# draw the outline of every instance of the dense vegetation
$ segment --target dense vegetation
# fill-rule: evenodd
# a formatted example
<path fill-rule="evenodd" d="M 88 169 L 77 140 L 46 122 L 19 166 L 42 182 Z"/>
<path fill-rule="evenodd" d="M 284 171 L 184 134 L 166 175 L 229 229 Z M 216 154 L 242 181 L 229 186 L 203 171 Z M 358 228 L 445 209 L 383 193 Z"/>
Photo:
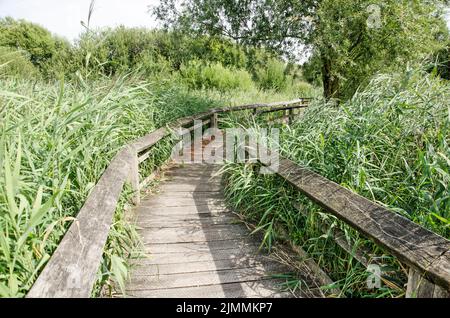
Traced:
<path fill-rule="evenodd" d="M 449 238 L 450 211 L 449 184 L 450 177 L 449 122 L 449 36 L 437 14 L 437 1 L 412 1 L 412 7 L 401 1 L 391 2 L 385 7 L 382 23 L 371 30 L 366 22 L 375 12 L 364 10 L 369 4 L 382 5 L 381 1 L 360 1 L 356 7 L 352 1 L 256 1 L 261 5 L 253 10 L 241 2 L 189 1 L 181 15 L 172 15 L 170 1 L 163 1 L 155 13 L 168 24 L 164 31 L 122 27 L 98 30 L 87 28 L 73 44 L 30 22 L 8 18 L 0 19 L 0 297 L 20 297 L 26 294 L 112 157 L 125 143 L 176 118 L 205 110 L 211 106 L 287 100 L 305 96 L 318 97 L 300 120 L 290 126 L 282 126 L 281 148 L 284 155 L 430 229 Z M 262 231 L 269 246 L 278 239 L 281 227 L 294 243 L 303 246 L 337 283 L 345 296 L 383 297 L 404 295 L 404 271 L 399 262 L 295 192 L 277 177 L 256 175 L 251 166 L 230 164 L 225 166 L 228 200 Z M 130 191 L 124 191 L 105 250 L 94 294 L 122 287 L 127 274 L 127 257 L 133 257 L 138 243 L 134 229 L 124 220 Z M 366 270 L 330 240 L 330 231 L 322 232 L 325 224 L 327 229 L 343 228 L 351 245 L 364 245 L 384 261 L 389 278 L 381 290 L 368 290 L 365 284 Z M 151 170 L 169 155 L 171 143 L 159 145 L 143 174 Z M 302 67 L 293 58 L 298 44 L 306 45 L 312 55 Z M 294 204 L 309 213 L 307 217 L 298 212 Z M 231 116 L 228 124 L 237 126 L 237 121 Z M 249 28 L 242 28 L 242 21 L 250 21 Z M 247 126 L 258 127 L 250 117 Z"/>
<path fill-rule="evenodd" d="M 450 177 L 450 83 L 423 72 L 410 70 L 404 74 L 380 75 L 373 79 L 365 90 L 357 93 L 352 99 L 338 107 L 329 107 L 318 101 L 307 109 L 303 117 L 291 126 L 282 126 L 280 143 L 282 155 L 313 170 L 353 191 L 381 204 L 423 226 L 450 239 L 450 199 L 449 195 Z M 280 237 L 280 226 L 288 233 L 291 240 L 300 245 L 329 273 L 346 296 L 396 296 L 404 294 L 405 273 L 402 267 L 390 256 L 360 236 L 349 227 L 323 211 L 304 196 L 292 190 L 286 183 L 272 176 L 258 175 L 252 167 L 230 163 L 225 169 L 227 173 L 227 196 L 230 202 L 246 216 L 258 224 L 258 229 L 264 232 L 265 242 L 269 246 Z M 363 245 L 370 248 L 375 258 L 383 259 L 386 266 L 385 270 L 391 278 L 380 290 L 366 290 L 366 270 L 353 258 L 334 243 L 331 238 L 334 227 L 342 228 L 350 245 L 355 247 Z M 307 216 L 298 212 L 298 204 Z"/>
<path fill-rule="evenodd" d="M 7 18 L 0 21 L 0 287 L 0 296 L 24 296 L 47 261 L 111 158 L 125 143 L 179 117 L 198 112 L 218 103 L 241 103 L 262 100 L 292 99 L 300 95 L 316 93 L 311 86 L 302 82 L 294 67 L 285 65 L 276 56 L 261 49 L 243 47 L 219 38 L 204 37 L 196 39 L 183 35 L 152 30 L 120 28 L 85 32 L 74 44 L 65 42 L 41 27 L 26 21 L 17 21 Z M 99 294 L 104 286 L 114 284 L 122 287 L 127 274 L 126 258 L 133 257 L 137 242 L 134 229 L 124 221 L 129 190 L 121 200 L 104 254 L 104 258 L 94 293 Z M 148 172 L 170 154 L 170 143 L 161 145 L 142 172 Z M 277 60 L 276 79 L 264 73 L 265 60 Z M 306 91 L 296 90 L 295 86 Z"/>
<path fill-rule="evenodd" d="M 167 27 L 193 34 L 201 35 L 205 34 L 225 36 L 238 42 L 269 47 L 290 56 L 299 56 L 301 52 L 298 48 L 302 46 L 314 56 L 310 61 L 314 64 L 310 76 L 317 79 L 322 83 L 324 96 L 328 99 L 332 98 L 343 100 L 349 99 L 360 85 L 366 85 L 373 75 L 380 71 L 390 71 L 395 68 L 402 67 L 414 60 L 418 61 L 445 44 L 449 36 L 442 18 L 442 9 L 446 0 L 421 1 L 417 0 L 403 1 L 363 0 L 359 1 L 337 0 L 311 0 L 295 1 L 273 0 L 240 1 L 198 0 L 163 0 L 155 10 L 155 14 Z"/>

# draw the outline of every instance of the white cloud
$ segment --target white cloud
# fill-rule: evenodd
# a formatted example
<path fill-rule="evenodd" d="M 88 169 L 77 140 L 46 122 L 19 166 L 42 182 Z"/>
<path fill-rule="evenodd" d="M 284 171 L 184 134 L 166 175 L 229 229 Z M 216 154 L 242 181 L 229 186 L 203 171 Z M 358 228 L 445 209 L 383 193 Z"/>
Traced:
<path fill-rule="evenodd" d="M 83 29 L 81 25 L 80 21 L 86 21 L 91 0 L 0 0 L 0 17 L 7 16 L 11 16 L 17 19 L 25 19 L 39 24 L 47 28 L 52 32 L 66 37 L 71 40 L 75 39 Z M 148 6 L 157 4 L 159 0 L 96 0 L 95 5 L 95 10 L 91 19 L 91 27 L 95 27 L 116 26 L 122 24 L 131 27 L 139 26 L 152 27 L 156 26 L 155 20 L 148 12 Z"/>

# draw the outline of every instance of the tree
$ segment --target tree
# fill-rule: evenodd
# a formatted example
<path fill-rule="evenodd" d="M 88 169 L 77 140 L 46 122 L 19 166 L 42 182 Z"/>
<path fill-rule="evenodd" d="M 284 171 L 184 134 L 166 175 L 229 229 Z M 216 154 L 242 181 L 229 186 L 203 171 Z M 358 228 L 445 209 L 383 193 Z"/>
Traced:
<path fill-rule="evenodd" d="M 42 66 L 47 61 L 51 59 L 57 52 L 57 48 L 65 42 L 63 40 L 53 37 L 49 31 L 42 27 L 33 23 L 23 20 L 15 20 L 9 17 L 0 19 L 0 46 L 9 47 L 22 50 L 28 53 L 31 62 L 36 66 Z"/>
<path fill-rule="evenodd" d="M 364 84 L 375 72 L 383 68 L 397 67 L 408 61 L 419 59 L 437 48 L 439 44 L 434 36 L 443 23 L 439 7 L 442 1 L 436 0 L 406 0 L 394 1 L 372 0 L 252 0 L 246 1 L 220 0 L 162 0 L 160 5 L 153 10 L 158 19 L 164 22 L 164 26 L 197 34 L 222 35 L 242 44 L 264 45 L 284 53 L 291 57 L 299 53 L 300 47 L 304 47 L 320 59 L 320 69 L 325 97 L 343 99 L 350 97 L 360 84 Z"/>

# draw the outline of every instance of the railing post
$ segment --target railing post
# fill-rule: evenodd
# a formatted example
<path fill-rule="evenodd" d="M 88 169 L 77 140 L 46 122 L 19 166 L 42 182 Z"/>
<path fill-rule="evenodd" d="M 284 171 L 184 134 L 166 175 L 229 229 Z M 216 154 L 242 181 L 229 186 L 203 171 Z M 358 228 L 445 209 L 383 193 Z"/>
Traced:
<path fill-rule="evenodd" d="M 428 280 L 416 270 L 410 266 L 409 270 L 407 288 L 405 297 L 408 298 L 449 298 L 450 294 L 442 288 L 436 285 Z"/>
<path fill-rule="evenodd" d="M 129 172 L 128 181 L 131 185 L 132 188 L 134 192 L 133 196 L 132 201 L 134 205 L 138 205 L 140 202 L 140 196 L 139 167 L 138 154 L 135 148 L 133 147 L 129 147 L 130 154 L 132 159 L 130 163 L 130 168 Z"/>
<path fill-rule="evenodd" d="M 218 115 L 217 113 L 213 113 L 210 120 L 210 127 L 213 128 L 218 128 Z"/>
<path fill-rule="evenodd" d="M 289 108 L 288 120 L 288 124 L 292 124 L 294 120 L 294 110 L 292 107 L 290 110 Z"/>

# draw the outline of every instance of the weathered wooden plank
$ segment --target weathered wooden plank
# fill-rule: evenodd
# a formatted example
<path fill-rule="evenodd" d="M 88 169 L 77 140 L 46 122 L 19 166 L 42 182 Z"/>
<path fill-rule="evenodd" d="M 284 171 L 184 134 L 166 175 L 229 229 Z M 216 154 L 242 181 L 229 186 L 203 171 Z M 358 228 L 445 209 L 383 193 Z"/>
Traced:
<path fill-rule="evenodd" d="M 277 268 L 272 271 L 267 270 L 263 267 L 253 267 L 251 268 L 235 269 L 219 271 L 211 271 L 195 273 L 185 273 L 164 275 L 142 276 L 133 276 L 130 281 L 128 287 L 129 290 L 152 290 L 171 288 L 178 288 L 209 285 L 220 284 L 225 284 L 241 282 L 249 282 L 262 280 L 271 278 L 275 275 L 280 273 Z"/>
<path fill-rule="evenodd" d="M 161 213 L 165 211 L 156 211 L 148 210 L 148 213 L 138 215 L 137 224 L 140 224 L 140 222 L 164 222 L 168 223 L 191 222 L 197 222 L 206 221 L 211 222 L 215 220 L 219 222 L 222 220 L 226 220 L 233 219 L 233 215 L 231 212 L 227 212 L 221 213 L 217 215 L 210 215 L 203 213 L 182 214 L 174 213 Z M 226 208 L 221 208 L 222 211 L 228 211 L 224 209 Z"/>
<path fill-rule="evenodd" d="M 295 297 L 291 292 L 280 292 L 280 286 L 281 280 L 270 279 L 254 282 L 246 282 L 226 284 L 218 284 L 205 286 L 187 287 L 172 289 L 147 290 L 143 289 L 139 290 L 128 290 L 127 295 L 132 297 L 149 298 L 222 298 L 280 298 Z"/>
<path fill-rule="evenodd" d="M 248 232 L 243 229 L 239 226 L 228 226 L 223 229 L 199 229 L 179 230 L 175 231 L 172 229 L 161 229 L 149 231 L 139 231 L 143 242 L 166 243 L 191 242 L 213 241 L 218 240 L 223 240 L 235 238 L 245 237 L 249 235 Z"/>
<path fill-rule="evenodd" d="M 135 260 L 131 263 L 138 265 L 145 265 L 172 264 L 181 262 L 186 263 L 198 261 L 207 261 L 230 260 L 236 265 L 241 265 L 261 264 L 262 259 L 258 257 L 259 252 L 254 245 L 248 245 L 237 249 L 233 248 L 223 249 L 213 251 L 205 249 L 201 251 L 198 250 L 173 253 L 161 253 L 148 255 L 148 257 Z"/>
<path fill-rule="evenodd" d="M 128 146 L 128 150 L 131 158 L 129 164 L 129 168 L 128 181 L 130 184 L 134 192 L 133 195 L 132 201 L 134 205 L 139 205 L 140 203 L 140 193 L 139 172 L 139 162 L 137 153 L 135 149 Z"/>
<path fill-rule="evenodd" d="M 213 114 L 212 115 L 210 121 L 211 123 L 210 127 L 213 128 L 218 128 L 218 115 L 219 114 L 215 113 Z"/>
<path fill-rule="evenodd" d="M 188 214 L 197 212 L 201 213 L 216 212 L 227 212 L 226 208 L 220 204 L 216 204 L 210 203 L 199 202 L 195 204 L 189 204 L 183 205 L 179 204 L 177 205 L 175 204 L 170 206 L 154 205 L 146 205 L 145 209 L 153 211 L 157 214 L 160 214 L 167 211 L 169 213 L 173 212 L 176 214 L 180 213 Z"/>
<path fill-rule="evenodd" d="M 281 159 L 279 169 L 275 172 L 289 182 L 295 187 L 325 209 L 386 249 L 402 261 L 419 269 L 430 280 L 450 291 L 450 241 L 418 225 L 404 217 L 385 208 L 305 168 L 299 166 L 287 159 Z"/>
<path fill-rule="evenodd" d="M 254 267 L 260 265 L 260 263 L 254 259 L 250 259 L 241 266 L 233 260 L 224 258 L 224 259 L 184 261 L 181 263 L 178 262 L 150 265 L 145 264 L 141 265 L 135 265 L 131 274 L 133 276 L 146 276 L 163 275 L 187 273 L 192 273 L 210 271 L 218 271 Z"/>
<path fill-rule="evenodd" d="M 256 115 L 264 114 L 273 112 L 289 110 L 304 108 L 308 108 L 308 104 L 300 104 L 298 105 L 290 105 L 286 106 L 272 107 L 266 110 L 261 110 L 256 112 Z"/>
<path fill-rule="evenodd" d="M 216 199 L 207 199 L 203 198 L 199 199 L 181 198 L 177 198 L 172 200 L 168 200 L 160 198 L 151 202 L 147 202 L 146 205 L 147 208 L 156 210 L 162 208 L 178 207 L 201 206 L 206 206 L 214 208 L 215 207 L 223 207 L 224 200 Z"/>
<path fill-rule="evenodd" d="M 193 220 L 189 220 L 185 219 L 179 220 L 161 219 L 157 220 L 153 219 L 146 221 L 142 221 L 138 222 L 137 226 L 142 229 L 163 228 L 172 228 L 175 230 L 178 228 L 188 227 L 189 228 L 202 228 L 215 226 L 220 225 L 224 226 L 229 225 L 236 224 L 236 220 L 232 217 L 222 218 L 212 217 L 208 218 Z"/>
<path fill-rule="evenodd" d="M 203 183 L 201 182 L 208 183 L 213 183 L 220 184 L 221 180 L 221 176 L 211 176 L 205 177 L 207 176 L 196 174 L 198 173 L 188 174 L 187 173 L 182 176 L 180 175 L 175 175 L 166 174 L 165 176 L 165 180 L 169 183 L 173 184 L 178 183 Z"/>
<path fill-rule="evenodd" d="M 140 221 L 147 221 L 151 220 L 155 217 L 161 217 L 165 216 L 170 215 L 174 217 L 192 217 L 197 214 L 201 218 L 205 218 L 213 216 L 220 216 L 225 214 L 232 213 L 229 209 L 221 207 L 219 208 L 209 208 L 206 206 L 191 206 L 189 207 L 176 207 L 166 208 L 163 210 L 154 211 L 154 209 L 151 213 L 142 214 L 145 213 L 143 208 L 139 209 L 143 213 L 139 214 L 138 219 Z"/>
<path fill-rule="evenodd" d="M 181 198 L 192 198 L 195 194 L 195 198 L 201 199 L 203 198 L 208 199 L 206 198 L 216 199 L 214 198 L 220 199 L 224 197 L 222 192 L 216 191 L 218 192 L 197 192 L 193 191 L 195 192 L 174 192 L 170 193 L 164 192 L 157 192 L 153 194 L 156 198 L 157 195 L 158 197 L 167 199 L 168 198 L 172 198 L 176 199 Z M 146 197 L 145 201 L 149 200 L 150 197 Z"/>
<path fill-rule="evenodd" d="M 450 298 L 450 293 L 437 285 L 433 283 L 428 280 L 415 269 L 411 267 L 409 270 L 408 279 L 407 289 L 406 294 L 406 298 Z"/>
<path fill-rule="evenodd" d="M 41 297 L 89 297 L 94 284 L 103 253 L 103 248 L 106 241 L 118 199 L 124 183 L 130 172 L 130 165 L 134 157 L 126 148 L 115 156 L 88 197 L 85 203 L 49 261 L 27 295 L 28 298 Z"/>
<path fill-rule="evenodd" d="M 263 104 L 263 103 L 238 106 L 225 107 L 221 108 L 214 109 L 210 110 L 215 113 L 219 113 L 230 112 L 247 110 L 262 109 L 268 108 L 271 109 L 276 108 L 280 106 L 288 107 L 289 106 L 293 106 L 300 103 L 304 104 L 304 99 L 298 99 L 298 100 L 279 102 L 269 103 Z"/>
<path fill-rule="evenodd" d="M 189 132 L 191 132 L 197 129 L 201 128 L 206 125 L 210 124 L 210 120 L 208 119 L 203 119 L 200 124 L 193 125 L 190 127 L 186 129 Z"/>
<path fill-rule="evenodd" d="M 151 253 L 172 253 L 187 252 L 200 251 L 198 252 L 208 251 L 213 252 L 217 250 L 226 249 L 240 249 L 249 246 L 253 246 L 257 251 L 259 248 L 258 242 L 254 242 L 251 238 L 233 238 L 233 239 L 217 241 L 201 242 L 179 243 L 150 243 L 144 244 L 147 251 Z"/>
<path fill-rule="evenodd" d="M 202 192 L 217 192 L 222 190 L 222 187 L 220 185 L 214 184 L 211 185 L 207 183 L 197 184 L 190 184 L 186 183 L 184 184 L 164 184 L 160 186 L 161 191 L 172 192 L 185 192 L 189 191 Z"/>
<path fill-rule="evenodd" d="M 138 153 L 139 153 L 151 147 L 165 137 L 170 135 L 169 131 L 166 127 L 162 127 L 140 138 L 133 142 L 130 146 L 134 147 Z"/>

